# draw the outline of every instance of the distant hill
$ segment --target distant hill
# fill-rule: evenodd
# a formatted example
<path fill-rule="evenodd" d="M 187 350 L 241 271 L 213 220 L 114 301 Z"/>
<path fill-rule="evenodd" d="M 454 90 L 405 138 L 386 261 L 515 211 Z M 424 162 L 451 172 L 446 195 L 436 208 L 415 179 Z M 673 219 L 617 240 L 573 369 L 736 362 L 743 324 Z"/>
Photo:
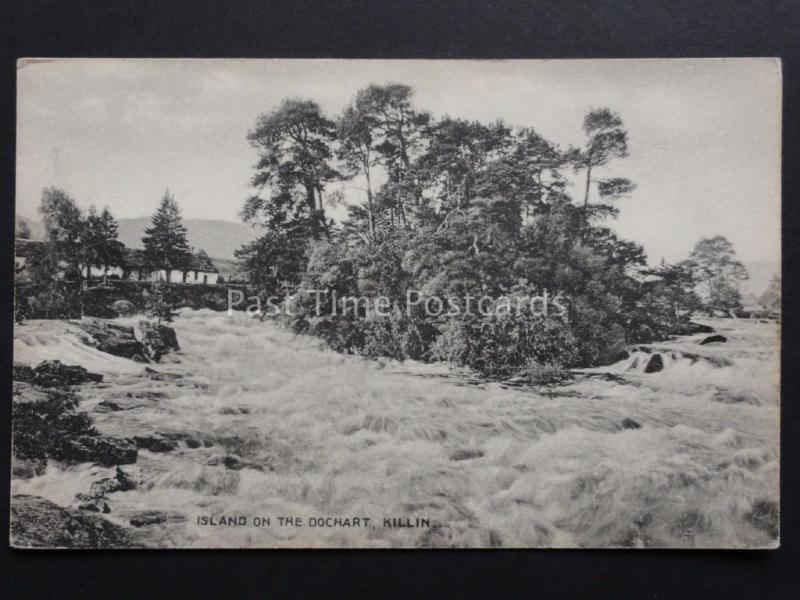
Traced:
<path fill-rule="evenodd" d="M 259 234 L 259 230 L 245 224 L 219 220 L 191 219 L 184 219 L 189 243 L 197 250 L 203 250 L 211 257 L 230 260 L 234 259 L 234 251 L 246 243 L 253 241 Z M 145 228 L 149 226 L 151 222 L 149 217 L 133 219 L 119 219 L 119 239 L 127 246 L 134 248 L 141 248 Z"/>
<path fill-rule="evenodd" d="M 259 230 L 245 224 L 219 220 L 193 219 L 183 219 L 187 229 L 188 242 L 197 250 L 203 250 L 211 257 L 229 260 L 234 260 L 234 251 L 246 243 L 253 241 L 259 234 Z M 119 240 L 131 248 L 141 248 L 145 228 L 149 226 L 151 222 L 149 217 L 132 219 L 122 219 L 118 220 L 119 228 Z M 17 234 L 23 226 L 29 229 L 31 239 L 44 239 L 44 233 L 42 223 L 19 216 L 16 218 Z"/>

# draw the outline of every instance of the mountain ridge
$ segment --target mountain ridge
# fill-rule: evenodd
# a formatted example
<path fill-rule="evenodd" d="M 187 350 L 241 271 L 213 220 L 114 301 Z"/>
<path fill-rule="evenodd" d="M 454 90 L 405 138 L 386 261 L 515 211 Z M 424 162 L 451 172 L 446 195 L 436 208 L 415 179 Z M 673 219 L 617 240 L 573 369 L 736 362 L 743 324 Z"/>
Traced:
<path fill-rule="evenodd" d="M 226 260 L 235 260 L 234 251 L 257 238 L 260 233 L 258 229 L 245 224 L 222 220 L 208 219 L 184 219 L 183 222 L 187 229 L 187 238 L 191 246 L 196 250 L 203 250 L 211 257 Z M 118 219 L 118 240 L 130 248 L 138 249 L 142 248 L 142 239 L 146 227 L 150 225 L 151 221 L 150 216 L 130 219 Z M 24 223 L 30 230 L 32 239 L 44 239 L 44 232 L 41 222 L 35 221 L 17 216 L 17 223 Z"/>

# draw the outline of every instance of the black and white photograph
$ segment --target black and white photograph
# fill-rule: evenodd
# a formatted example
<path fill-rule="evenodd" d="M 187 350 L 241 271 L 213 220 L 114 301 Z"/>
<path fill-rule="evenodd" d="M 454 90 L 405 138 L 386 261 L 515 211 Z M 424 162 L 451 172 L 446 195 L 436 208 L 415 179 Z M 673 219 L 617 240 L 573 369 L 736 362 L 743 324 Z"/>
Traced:
<path fill-rule="evenodd" d="M 17 63 L 13 366 L 10 543 L 15 548 L 68 549 L 444 548 L 774 549 L 780 546 L 781 131 L 782 66 L 779 58 L 491 60 L 21 58 Z"/>

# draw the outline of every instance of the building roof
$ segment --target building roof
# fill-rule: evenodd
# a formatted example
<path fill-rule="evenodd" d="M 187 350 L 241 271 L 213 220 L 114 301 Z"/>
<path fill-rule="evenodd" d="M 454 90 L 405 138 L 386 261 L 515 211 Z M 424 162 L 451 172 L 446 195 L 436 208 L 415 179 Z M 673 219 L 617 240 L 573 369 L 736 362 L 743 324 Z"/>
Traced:
<path fill-rule="evenodd" d="M 209 257 L 204 253 L 192 253 L 189 265 L 187 270 L 191 270 L 209 272 L 217 273 L 218 270 L 211 261 Z"/>
<path fill-rule="evenodd" d="M 190 257 L 189 263 L 184 271 L 199 271 L 217 273 L 217 269 L 208 257 L 203 253 L 192 253 Z M 143 269 L 147 268 L 143 250 L 131 249 L 126 247 L 123 256 L 123 268 L 132 269 Z"/>

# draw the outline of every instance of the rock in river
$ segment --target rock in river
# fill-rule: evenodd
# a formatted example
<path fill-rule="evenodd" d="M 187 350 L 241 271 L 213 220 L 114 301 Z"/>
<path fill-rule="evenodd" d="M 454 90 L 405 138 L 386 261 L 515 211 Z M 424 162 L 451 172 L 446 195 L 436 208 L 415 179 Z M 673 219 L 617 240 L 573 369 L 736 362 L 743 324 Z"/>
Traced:
<path fill-rule="evenodd" d="M 74 322 L 87 334 L 81 339 L 87 344 L 107 353 L 143 362 L 158 362 L 165 353 L 179 349 L 176 333 L 173 328 L 160 324 L 155 324 L 145 320 L 139 321 L 135 327 L 127 326 L 107 320 L 92 318 L 85 318 Z"/>
<path fill-rule="evenodd" d="M 18 364 L 13 365 L 13 380 L 25 382 L 45 387 L 66 387 L 91 382 L 100 382 L 104 377 L 100 374 L 92 373 L 80 366 L 66 365 L 57 360 L 48 360 L 40 363 L 34 368 Z"/>
<path fill-rule="evenodd" d="M 650 359 L 649 359 L 645 368 L 645 373 L 652 373 L 661 371 L 664 367 L 664 362 L 661 354 L 656 353 L 656 354 L 651 355 Z"/>
<path fill-rule="evenodd" d="M 727 342 L 727 338 L 725 336 L 716 334 L 718 335 L 714 335 L 704 338 L 701 342 L 700 340 L 700 345 L 705 345 L 715 343 L 722 343 Z"/>
<path fill-rule="evenodd" d="M 174 329 L 162 324 L 155 324 L 145 320 L 139 321 L 134 329 L 134 335 L 141 345 L 143 352 L 146 357 L 154 362 L 158 362 L 164 354 L 171 351 L 175 351 L 180 349 Z"/>
<path fill-rule="evenodd" d="M 151 436 L 134 436 L 134 441 L 138 448 L 146 449 L 152 452 L 168 452 L 174 450 L 178 447 L 178 443 L 175 440 L 169 439 L 159 435 L 153 435 Z"/>
<path fill-rule="evenodd" d="M 53 457 L 61 460 L 79 462 L 94 462 L 102 466 L 113 466 L 123 464 L 134 464 L 137 460 L 137 447 L 130 440 L 122 438 L 116 438 L 100 435 L 90 435 L 86 434 L 75 438 L 68 438 L 61 441 Z"/>
<path fill-rule="evenodd" d="M 122 491 L 128 491 L 136 489 L 137 485 L 130 475 L 117 466 L 115 476 L 103 478 L 92 483 L 90 495 L 94 497 L 103 497 L 111 493 Z"/>
<path fill-rule="evenodd" d="M 142 355 L 143 351 L 140 342 L 135 338 L 133 327 L 122 325 L 111 321 L 94 318 L 85 318 L 75 322 L 86 334 L 83 338 L 84 343 L 94 347 L 101 351 L 118 356 L 132 359 L 135 355 Z"/>
<path fill-rule="evenodd" d="M 40 548 L 50 547 L 61 548 L 120 548 L 133 546 L 132 539 L 125 529 L 97 515 L 60 507 L 52 502 L 41 497 L 17 494 L 11 498 L 11 544 L 15 547 Z"/>

